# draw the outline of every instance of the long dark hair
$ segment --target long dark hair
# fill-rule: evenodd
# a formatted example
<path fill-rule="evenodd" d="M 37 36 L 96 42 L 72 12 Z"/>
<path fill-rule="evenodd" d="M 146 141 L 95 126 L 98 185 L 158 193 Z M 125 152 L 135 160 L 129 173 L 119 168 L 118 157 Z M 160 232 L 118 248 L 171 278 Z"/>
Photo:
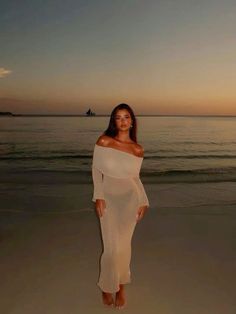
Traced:
<path fill-rule="evenodd" d="M 115 116 L 118 110 L 125 109 L 130 113 L 131 118 L 132 122 L 132 126 L 129 130 L 129 135 L 132 141 L 133 140 L 136 144 L 137 142 L 137 123 L 135 115 L 133 111 L 129 105 L 124 103 L 122 103 L 118 105 L 112 110 L 108 127 L 104 132 L 103 134 L 114 138 L 118 133 L 118 131 L 116 127 Z"/>

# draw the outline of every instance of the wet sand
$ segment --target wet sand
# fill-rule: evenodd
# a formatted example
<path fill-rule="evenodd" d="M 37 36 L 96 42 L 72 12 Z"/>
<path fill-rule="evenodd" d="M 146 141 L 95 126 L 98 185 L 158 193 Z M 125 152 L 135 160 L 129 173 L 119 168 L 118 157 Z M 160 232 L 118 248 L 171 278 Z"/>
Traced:
<path fill-rule="evenodd" d="M 236 310 L 235 292 L 236 258 L 236 183 L 230 182 L 221 183 L 169 184 L 150 184 L 143 181 L 151 206 L 142 221 L 137 224 L 132 241 L 131 284 L 126 285 L 127 305 L 123 312 L 131 313 L 190 314 L 234 314 Z M 101 293 L 96 284 L 99 273 L 99 260 L 102 250 L 99 221 L 95 213 L 92 201 L 92 183 L 80 183 L 73 181 L 53 181 L 52 177 L 39 180 L 35 178 L 27 181 L 23 175 L 16 181 L 9 177 L 1 180 L 0 228 L 0 266 L 1 278 L 0 309 L 3 314 L 31 314 L 90 313 L 102 313 L 115 310 L 102 307 Z"/>

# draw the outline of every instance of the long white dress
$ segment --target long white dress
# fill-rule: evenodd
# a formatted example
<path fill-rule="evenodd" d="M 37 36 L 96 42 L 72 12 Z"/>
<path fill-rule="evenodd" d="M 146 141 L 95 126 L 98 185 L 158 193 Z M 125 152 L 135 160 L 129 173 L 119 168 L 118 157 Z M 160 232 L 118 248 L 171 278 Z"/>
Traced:
<path fill-rule="evenodd" d="M 130 263 L 131 259 L 131 241 L 136 223 L 136 217 L 139 206 L 150 205 L 142 183 L 139 176 L 143 158 L 114 148 L 102 146 L 95 144 L 93 155 L 92 168 L 92 173 L 94 188 L 92 201 L 96 203 L 96 199 L 104 199 L 106 204 L 105 211 L 100 220 L 103 244 L 103 251 L 100 263 L 100 272 L 98 284 L 102 291 L 113 293 L 119 291 L 119 284 L 131 283 Z"/>

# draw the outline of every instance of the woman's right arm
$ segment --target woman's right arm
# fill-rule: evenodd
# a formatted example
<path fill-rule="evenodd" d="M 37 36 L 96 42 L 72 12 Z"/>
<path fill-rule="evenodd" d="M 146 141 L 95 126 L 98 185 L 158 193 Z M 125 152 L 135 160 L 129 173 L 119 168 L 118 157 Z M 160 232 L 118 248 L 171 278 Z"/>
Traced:
<path fill-rule="evenodd" d="M 103 188 L 103 176 L 102 172 L 98 170 L 95 166 L 92 166 L 92 175 L 94 188 L 92 201 L 95 202 L 96 202 L 96 199 L 104 199 Z"/>
<path fill-rule="evenodd" d="M 93 185 L 94 186 L 93 195 L 92 201 L 96 203 L 95 204 L 96 211 L 99 217 L 102 217 L 105 209 L 106 205 L 104 198 L 103 189 L 103 175 L 101 171 L 94 166 L 94 159 L 97 158 L 95 153 L 94 155 L 93 153 L 92 171 Z"/>
<path fill-rule="evenodd" d="M 92 169 L 92 173 L 94 188 L 93 196 L 92 201 L 97 203 L 95 205 L 97 213 L 98 213 L 99 217 L 102 217 L 106 207 L 106 205 L 103 192 L 103 175 L 101 171 L 96 167 L 94 165 L 95 158 L 99 157 L 95 154 L 93 154 Z M 107 146 L 109 143 L 110 139 L 108 136 L 102 135 L 98 138 L 96 144 L 102 146 Z"/>
<path fill-rule="evenodd" d="M 97 213 L 100 216 L 98 217 L 102 217 L 103 214 L 106 206 L 103 191 L 103 176 L 102 172 L 97 169 L 96 167 L 92 166 L 92 175 L 94 188 L 92 201 L 95 202 L 95 205 Z"/>

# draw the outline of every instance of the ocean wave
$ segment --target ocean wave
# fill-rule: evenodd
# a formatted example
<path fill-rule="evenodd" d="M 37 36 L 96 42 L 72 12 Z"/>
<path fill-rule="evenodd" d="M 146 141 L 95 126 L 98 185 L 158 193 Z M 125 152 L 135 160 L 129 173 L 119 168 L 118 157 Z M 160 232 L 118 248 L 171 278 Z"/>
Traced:
<path fill-rule="evenodd" d="M 18 152 L 13 154 L 11 153 L 7 155 L 0 156 L 0 160 L 50 160 L 65 159 L 63 160 L 70 159 L 92 159 L 92 155 L 90 154 L 76 154 L 54 155 L 44 155 L 38 156 L 22 155 L 22 154 Z M 192 154 L 194 155 L 175 155 L 169 156 L 163 155 L 151 155 L 153 156 L 147 155 L 143 158 L 146 159 L 151 160 L 166 159 L 164 160 L 171 159 L 236 159 L 236 155 L 234 154 L 224 154 L 220 155 L 216 154 L 200 154 L 196 155 Z"/>
<path fill-rule="evenodd" d="M 52 156 L 54 155 L 48 156 L 15 156 L 17 155 L 6 156 L 0 157 L 0 160 L 49 160 L 66 159 L 90 159 L 93 157 L 90 155 L 73 154 L 71 155 L 66 155 Z"/>
<path fill-rule="evenodd" d="M 147 178 L 147 182 L 172 183 L 189 183 L 212 182 L 236 182 L 236 167 L 220 167 L 218 168 L 209 168 L 186 170 L 180 170 L 176 169 L 163 171 L 149 172 L 151 171 L 143 171 L 142 176 Z"/>
<path fill-rule="evenodd" d="M 212 174 L 235 173 L 236 175 L 236 167 L 209 167 L 209 168 L 189 169 L 185 170 L 181 169 L 176 169 L 170 170 L 158 171 L 158 170 L 154 172 L 146 171 L 141 172 L 145 175 L 150 176 L 156 175 L 161 176 L 169 176 L 184 175 L 205 174 Z"/>
<path fill-rule="evenodd" d="M 177 141 L 179 142 L 175 141 L 171 142 L 172 141 L 166 142 L 164 143 L 167 144 L 172 144 L 174 145 L 179 144 L 177 145 L 182 144 L 184 144 L 199 145 L 199 144 L 204 145 L 218 145 L 222 146 L 222 145 L 224 146 L 230 144 L 236 144 L 236 141 L 221 141 L 223 142 L 215 141 L 194 141 L 188 140 L 190 141 L 185 140 L 187 141 Z"/>
<path fill-rule="evenodd" d="M 199 155 L 181 155 L 163 156 L 159 155 L 149 156 L 145 156 L 145 159 L 207 159 L 211 158 L 218 159 L 223 159 L 227 158 L 232 159 L 236 159 L 236 155 L 226 154 L 221 155 L 215 154 L 201 154 L 203 155 L 197 154 Z"/>
<path fill-rule="evenodd" d="M 236 167 L 220 167 L 218 168 L 208 168 L 188 170 L 180 170 L 176 169 L 163 171 L 151 171 L 145 170 L 141 171 L 140 176 L 146 183 L 189 183 L 222 182 L 236 182 Z M 67 170 L 35 169 L 21 168 L 20 170 L 16 168 L 10 171 L 5 170 L 1 171 L 1 176 L 2 182 L 20 181 L 25 182 L 31 182 L 35 184 L 39 184 L 45 182 L 61 182 L 73 184 L 80 183 L 92 183 L 92 175 L 91 170 L 83 170 L 73 169 Z"/>

